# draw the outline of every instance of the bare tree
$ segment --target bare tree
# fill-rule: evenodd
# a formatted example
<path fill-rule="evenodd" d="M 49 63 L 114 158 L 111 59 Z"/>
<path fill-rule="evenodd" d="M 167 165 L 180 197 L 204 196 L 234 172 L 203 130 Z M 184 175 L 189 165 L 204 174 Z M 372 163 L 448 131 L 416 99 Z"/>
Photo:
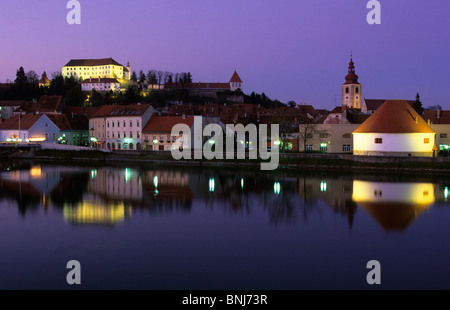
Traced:
<path fill-rule="evenodd" d="M 299 125 L 299 139 L 303 144 L 304 151 L 306 151 L 306 148 L 307 144 L 313 140 L 314 136 L 318 134 L 317 124 L 312 120 L 308 118 L 304 118 L 300 124 Z"/>

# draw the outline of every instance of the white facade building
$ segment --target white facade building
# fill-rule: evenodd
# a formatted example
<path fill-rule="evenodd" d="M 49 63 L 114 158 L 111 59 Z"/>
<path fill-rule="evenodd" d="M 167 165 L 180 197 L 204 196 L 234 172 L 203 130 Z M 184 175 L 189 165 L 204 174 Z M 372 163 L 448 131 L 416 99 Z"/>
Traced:
<path fill-rule="evenodd" d="M 408 103 L 404 100 L 388 100 L 353 132 L 353 146 L 355 155 L 408 156 L 433 156 L 437 149 L 435 145 L 435 137 L 436 133 Z"/>

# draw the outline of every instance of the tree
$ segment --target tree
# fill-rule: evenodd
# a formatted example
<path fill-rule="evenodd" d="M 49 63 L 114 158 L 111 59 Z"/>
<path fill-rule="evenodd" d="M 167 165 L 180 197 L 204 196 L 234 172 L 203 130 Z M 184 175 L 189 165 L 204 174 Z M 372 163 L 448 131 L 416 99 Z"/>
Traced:
<path fill-rule="evenodd" d="M 140 69 L 139 76 L 139 83 L 144 83 L 146 81 L 146 77 L 143 71 L 141 70 Z"/>
<path fill-rule="evenodd" d="M 131 78 L 130 79 L 135 82 L 137 82 L 137 76 L 135 71 L 133 71 L 131 75 Z"/>
<path fill-rule="evenodd" d="M 16 74 L 16 78 L 14 82 L 17 85 L 15 86 L 24 87 L 28 82 L 24 69 L 21 67 L 17 70 Z"/>
<path fill-rule="evenodd" d="M 299 139 L 303 144 L 304 151 L 306 152 L 306 145 L 313 140 L 314 136 L 317 135 L 318 131 L 317 128 L 317 124 L 312 120 L 307 117 L 305 117 L 299 126 Z"/>
<path fill-rule="evenodd" d="M 31 84 L 38 84 L 39 82 L 39 78 L 35 71 L 31 70 L 27 72 L 26 75 L 27 82 Z"/>
<path fill-rule="evenodd" d="M 287 103 L 288 105 L 289 106 L 292 108 L 295 108 L 297 105 L 295 101 L 290 101 Z"/>
<path fill-rule="evenodd" d="M 422 115 L 422 114 L 424 110 L 424 109 L 420 100 L 420 96 L 418 92 L 416 96 L 416 100 L 413 105 L 414 110 L 420 115 Z"/>

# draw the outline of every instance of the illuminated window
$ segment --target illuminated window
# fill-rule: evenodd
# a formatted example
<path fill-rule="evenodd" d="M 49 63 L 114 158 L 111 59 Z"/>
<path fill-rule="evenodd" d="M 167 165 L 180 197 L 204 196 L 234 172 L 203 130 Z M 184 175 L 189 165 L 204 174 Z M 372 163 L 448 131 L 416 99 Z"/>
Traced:
<path fill-rule="evenodd" d="M 375 138 L 375 144 L 382 144 L 382 138 Z"/>
<path fill-rule="evenodd" d="M 429 144 L 429 138 L 424 138 L 424 144 Z"/>

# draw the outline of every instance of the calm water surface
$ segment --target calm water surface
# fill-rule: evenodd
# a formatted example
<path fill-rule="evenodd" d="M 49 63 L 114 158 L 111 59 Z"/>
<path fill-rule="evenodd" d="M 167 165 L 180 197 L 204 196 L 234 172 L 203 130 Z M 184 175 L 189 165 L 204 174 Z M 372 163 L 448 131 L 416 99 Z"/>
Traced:
<path fill-rule="evenodd" d="M 3 162 L 0 173 L 0 289 L 68 289 L 66 263 L 77 259 L 81 265 L 82 289 L 143 289 L 194 290 L 198 289 L 241 290 L 361 289 L 374 288 L 366 283 L 367 262 L 374 259 L 381 263 L 381 289 L 450 289 L 450 206 L 447 202 L 450 176 L 409 176 L 341 175 L 329 173 L 266 173 L 253 171 L 180 168 L 142 168 L 130 166 L 102 167 L 39 164 L 30 162 L 12 163 Z"/>

